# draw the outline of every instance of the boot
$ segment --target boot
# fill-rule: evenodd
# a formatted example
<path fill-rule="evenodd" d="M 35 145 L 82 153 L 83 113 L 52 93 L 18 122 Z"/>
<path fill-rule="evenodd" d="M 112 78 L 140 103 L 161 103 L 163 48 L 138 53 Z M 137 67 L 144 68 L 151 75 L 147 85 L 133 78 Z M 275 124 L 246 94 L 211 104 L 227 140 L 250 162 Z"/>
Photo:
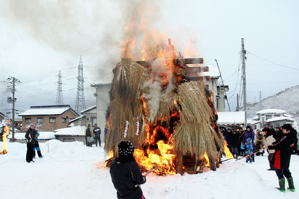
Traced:
<path fill-rule="evenodd" d="M 288 178 L 287 179 L 289 187 L 288 188 L 291 192 L 295 192 L 295 189 L 293 179 L 292 177 Z"/>
<path fill-rule="evenodd" d="M 285 192 L 285 180 L 286 179 L 283 178 L 279 179 L 279 187 L 277 189 L 282 192 Z"/>

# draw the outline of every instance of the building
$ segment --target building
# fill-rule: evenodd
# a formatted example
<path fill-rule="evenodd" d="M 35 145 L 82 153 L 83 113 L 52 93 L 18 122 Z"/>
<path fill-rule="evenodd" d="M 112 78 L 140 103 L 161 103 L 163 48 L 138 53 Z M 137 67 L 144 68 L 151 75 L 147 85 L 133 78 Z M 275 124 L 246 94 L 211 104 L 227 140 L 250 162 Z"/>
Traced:
<path fill-rule="evenodd" d="M 93 126 L 98 122 L 96 120 L 97 116 L 96 105 L 94 105 L 80 112 L 81 115 L 74 119 L 69 121 L 69 124 L 71 124 L 75 126 L 87 126 L 89 123 L 92 127 Z"/>
<path fill-rule="evenodd" d="M 22 126 L 21 130 L 26 131 L 31 123 L 35 123 L 39 131 L 53 131 L 60 128 L 64 128 L 68 126 L 69 120 L 71 120 L 79 116 L 79 114 L 74 111 L 70 106 L 71 105 L 51 105 L 47 106 L 32 106 L 27 110 L 18 115 L 22 117 Z"/>
<path fill-rule="evenodd" d="M 257 112 L 255 117 L 252 119 L 250 123 L 255 124 L 256 128 L 261 129 L 264 127 L 269 126 L 271 126 L 275 128 L 278 127 L 280 127 L 285 124 L 291 124 L 296 130 L 297 128 L 297 123 L 293 118 L 292 116 L 286 113 L 286 111 L 278 109 L 265 109 Z"/>
<path fill-rule="evenodd" d="M 245 113 L 244 111 L 241 111 L 237 112 L 218 112 L 218 119 L 217 124 L 221 127 L 242 127 L 244 126 L 245 118 Z"/>
<path fill-rule="evenodd" d="M 111 83 L 107 83 L 103 84 L 100 83 L 96 84 L 90 85 L 96 89 L 95 98 L 96 96 L 96 122 L 102 130 L 103 129 L 105 128 L 105 124 L 106 114 L 110 101 L 110 97 L 109 93 L 111 88 Z"/>

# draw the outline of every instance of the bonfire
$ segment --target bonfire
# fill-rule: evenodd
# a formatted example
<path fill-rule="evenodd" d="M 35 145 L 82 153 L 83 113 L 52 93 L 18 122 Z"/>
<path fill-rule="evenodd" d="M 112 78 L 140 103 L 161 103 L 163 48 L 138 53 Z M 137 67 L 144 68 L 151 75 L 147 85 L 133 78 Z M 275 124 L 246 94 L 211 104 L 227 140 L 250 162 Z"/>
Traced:
<path fill-rule="evenodd" d="M 203 65 L 203 58 L 184 58 L 181 53 L 177 52 L 169 39 L 168 44 L 163 46 L 157 46 L 153 48 L 140 50 L 144 53 L 141 60 L 133 60 L 129 55 L 121 60 L 113 70 L 114 76 L 110 93 L 110 104 L 107 112 L 106 121 L 108 131 L 105 142 L 105 151 L 109 154 L 110 158 L 107 163 L 117 156 L 117 144 L 125 139 L 131 141 L 136 149 L 134 155 L 138 164 L 139 164 L 143 171 L 148 171 L 154 168 L 152 171 L 158 175 L 164 175 L 188 172 L 189 173 L 196 173 L 203 172 L 205 168 L 215 170 L 219 165 L 221 152 L 228 152 L 225 142 L 217 126 L 217 113 L 214 107 L 212 92 L 205 87 L 204 78 L 194 75 L 207 70 Z"/>

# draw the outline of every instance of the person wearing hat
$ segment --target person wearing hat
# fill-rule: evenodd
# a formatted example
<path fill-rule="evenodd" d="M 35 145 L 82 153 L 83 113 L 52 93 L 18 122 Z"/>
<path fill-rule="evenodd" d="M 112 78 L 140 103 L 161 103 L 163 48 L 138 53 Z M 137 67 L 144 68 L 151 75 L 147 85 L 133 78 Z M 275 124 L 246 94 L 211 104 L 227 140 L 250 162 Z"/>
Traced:
<path fill-rule="evenodd" d="M 133 155 L 134 151 L 134 148 L 132 143 L 128 141 L 121 141 L 118 146 L 118 157 L 112 161 L 110 168 L 110 172 L 113 184 L 117 192 L 117 199 L 144 199 L 143 193 L 141 189 L 140 185 L 146 183 L 146 178 L 142 175 L 139 167 Z"/>
<path fill-rule="evenodd" d="M 294 147 L 297 142 L 297 133 L 295 129 L 289 124 L 286 124 L 282 126 L 282 132 L 283 134 L 281 138 L 268 147 L 270 149 L 275 149 L 274 158 L 274 163 L 273 165 L 277 175 L 279 182 L 279 186 L 278 190 L 282 192 L 285 192 L 285 178 L 287 179 L 289 187 L 288 189 L 293 192 L 295 191 L 294 183 L 290 170 L 289 170 L 291 155 Z"/>

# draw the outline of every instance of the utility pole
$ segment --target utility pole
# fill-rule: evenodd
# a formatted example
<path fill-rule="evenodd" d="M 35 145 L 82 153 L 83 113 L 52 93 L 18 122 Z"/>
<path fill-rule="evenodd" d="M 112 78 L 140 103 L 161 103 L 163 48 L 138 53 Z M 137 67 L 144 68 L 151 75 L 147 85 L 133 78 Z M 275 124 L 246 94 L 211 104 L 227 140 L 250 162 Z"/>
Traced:
<path fill-rule="evenodd" d="M 237 94 L 237 104 L 236 111 L 240 111 L 239 98 L 239 94 Z"/>
<path fill-rule="evenodd" d="M 57 90 L 56 103 L 57 105 L 61 105 L 63 104 L 63 100 L 62 87 L 62 78 L 61 71 L 59 71 L 58 75 Z"/>
<path fill-rule="evenodd" d="M 12 120 L 11 124 L 12 128 L 12 141 L 13 143 L 15 139 L 14 138 L 14 133 L 15 127 L 14 129 L 15 125 L 14 127 L 15 121 L 15 103 L 17 99 L 18 98 L 15 98 L 16 87 L 16 83 L 22 83 L 17 78 L 13 77 L 9 77 L 7 80 L 9 84 L 8 88 L 11 90 L 12 96 L 13 97 L 8 97 L 8 103 L 12 103 Z"/>
<path fill-rule="evenodd" d="M 245 114 L 245 118 L 244 125 L 246 128 L 247 124 L 247 101 L 246 84 L 246 67 L 245 63 L 246 59 L 246 51 L 244 45 L 244 38 L 241 38 L 241 50 L 242 66 L 242 72 L 243 88 L 243 105 Z"/>
<path fill-rule="evenodd" d="M 259 94 L 259 107 L 261 111 L 262 108 L 262 91 L 260 89 Z"/>
<path fill-rule="evenodd" d="M 77 79 L 78 81 L 77 87 L 77 91 L 76 102 L 75 109 L 78 113 L 82 110 L 86 108 L 85 104 L 84 89 L 84 84 L 83 67 L 83 63 L 82 58 L 80 55 L 80 59 L 78 67 L 78 75 Z"/>

